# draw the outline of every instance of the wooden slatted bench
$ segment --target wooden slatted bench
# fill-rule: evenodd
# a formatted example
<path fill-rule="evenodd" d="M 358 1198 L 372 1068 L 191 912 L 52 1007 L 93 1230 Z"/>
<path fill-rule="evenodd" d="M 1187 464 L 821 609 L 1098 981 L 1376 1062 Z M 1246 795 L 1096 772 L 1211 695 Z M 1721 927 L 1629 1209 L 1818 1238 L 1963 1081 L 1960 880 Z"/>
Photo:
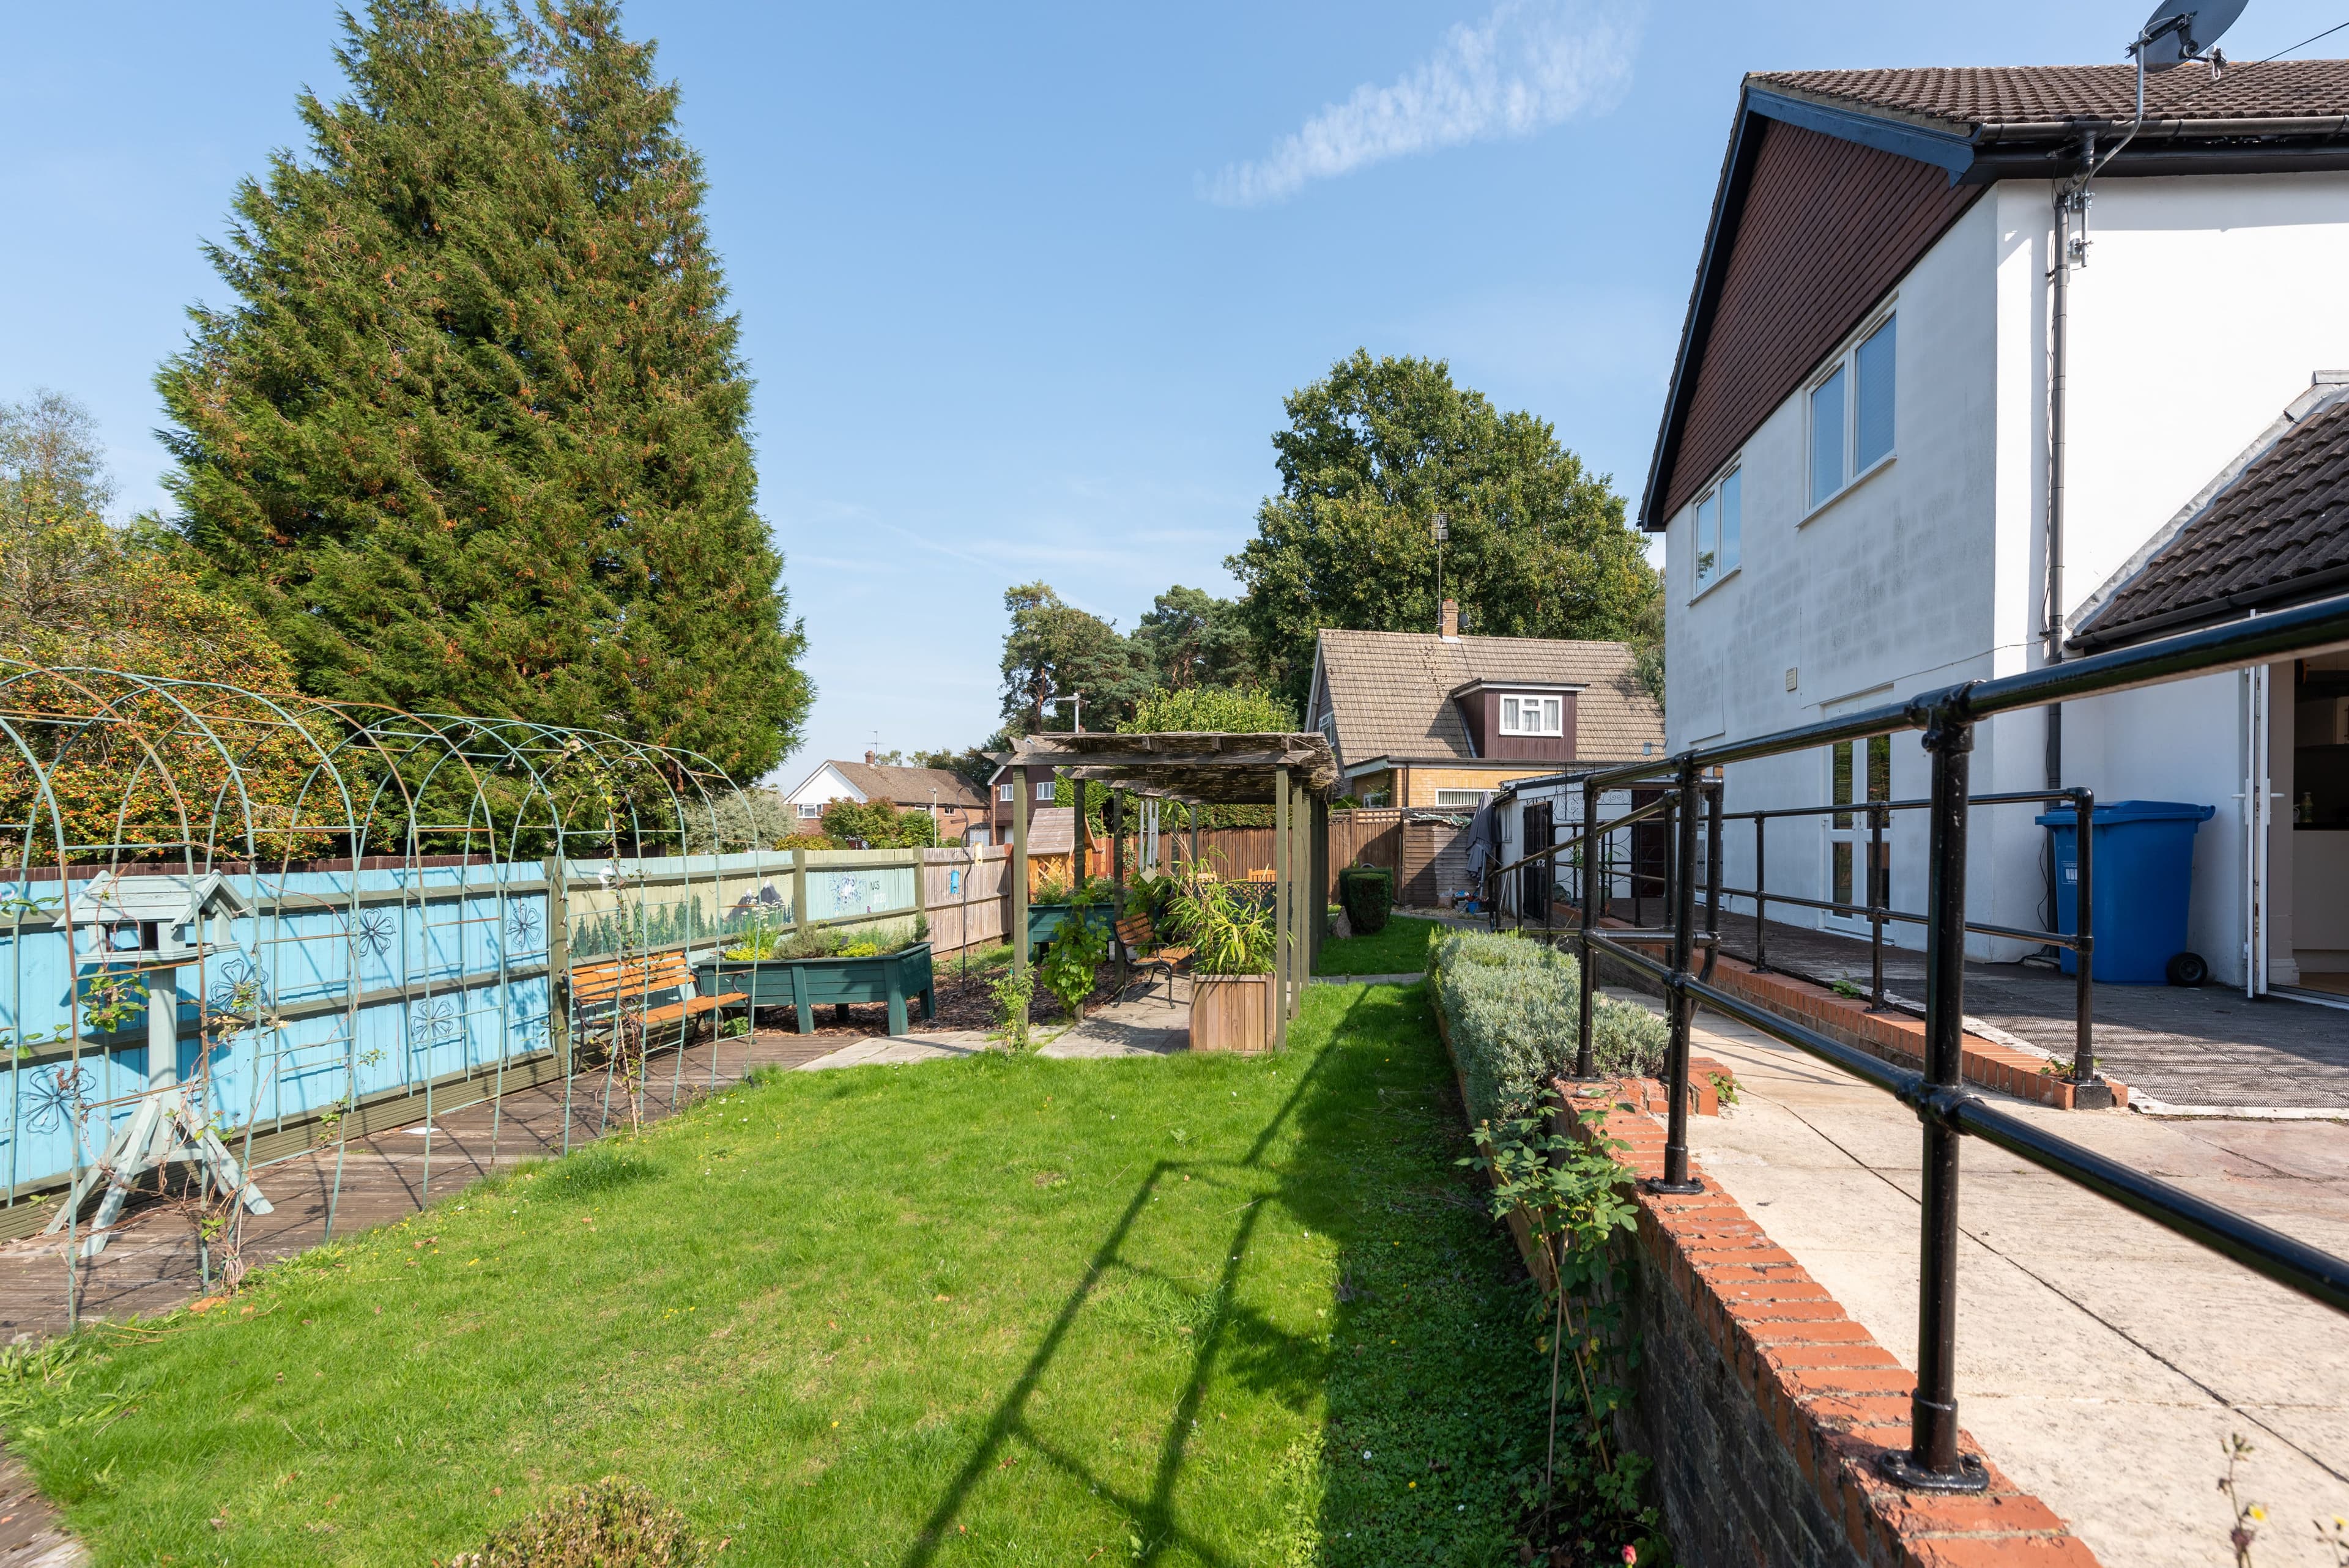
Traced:
<path fill-rule="evenodd" d="M 1163 946 L 1158 944 L 1152 918 L 1144 912 L 1116 922 L 1115 929 L 1119 942 L 1126 948 L 1135 966 L 1144 971 L 1155 968 L 1164 972 L 1167 977 L 1170 1002 L 1173 996 L 1172 981 L 1177 969 L 1189 962 L 1195 950 L 1187 946 Z"/>
<path fill-rule="evenodd" d="M 750 1001 L 747 992 L 733 991 L 709 995 L 699 995 L 694 975 L 682 950 L 580 966 L 571 972 L 570 983 L 574 1004 L 584 1029 L 593 1032 L 612 1026 L 624 1014 L 638 1020 L 647 1030 L 673 1022 L 680 1024 L 680 1045 L 688 1037 L 693 1018 Z M 654 998 L 675 994 L 678 999 L 657 1006 L 647 1006 Z"/>

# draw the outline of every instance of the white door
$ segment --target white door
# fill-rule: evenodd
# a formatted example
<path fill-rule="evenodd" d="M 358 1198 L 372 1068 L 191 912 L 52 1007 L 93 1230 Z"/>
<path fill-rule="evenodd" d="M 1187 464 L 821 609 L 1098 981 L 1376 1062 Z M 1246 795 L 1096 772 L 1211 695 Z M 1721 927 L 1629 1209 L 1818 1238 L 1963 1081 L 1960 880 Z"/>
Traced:
<path fill-rule="evenodd" d="M 1822 913 L 1822 924 L 1830 929 L 1865 934 L 1870 929 L 1865 913 L 1872 893 L 1878 905 L 1889 904 L 1889 813 L 1881 851 L 1875 850 L 1868 802 L 1890 799 L 1891 737 L 1885 735 L 1838 743 L 1828 748 L 1828 804 L 1857 809 L 1837 810 L 1827 816 L 1826 900 L 1837 907 Z"/>

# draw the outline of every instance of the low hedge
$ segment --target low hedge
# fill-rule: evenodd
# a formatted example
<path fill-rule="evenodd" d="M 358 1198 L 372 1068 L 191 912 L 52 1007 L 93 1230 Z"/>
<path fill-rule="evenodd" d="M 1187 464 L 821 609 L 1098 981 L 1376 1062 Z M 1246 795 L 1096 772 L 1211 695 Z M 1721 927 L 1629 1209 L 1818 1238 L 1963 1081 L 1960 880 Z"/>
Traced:
<path fill-rule="evenodd" d="M 1573 1072 L 1578 1035 L 1579 973 L 1574 957 L 1539 942 L 1510 933 L 1457 932 L 1439 939 L 1433 956 L 1433 988 L 1464 1083 L 1471 1122 L 1501 1121 L 1535 1113 L 1542 1088 L 1553 1078 Z M 1664 1062 L 1669 1032 L 1663 1020 L 1642 1007 L 1601 995 L 1594 998 L 1594 1070 L 1608 1077 L 1654 1076 Z"/>
<path fill-rule="evenodd" d="M 1339 878 L 1340 901 L 1348 917 L 1354 935 L 1371 935 L 1382 930 L 1388 923 L 1393 902 L 1393 882 L 1392 873 L 1382 867 L 1355 866 L 1343 870 Z"/>

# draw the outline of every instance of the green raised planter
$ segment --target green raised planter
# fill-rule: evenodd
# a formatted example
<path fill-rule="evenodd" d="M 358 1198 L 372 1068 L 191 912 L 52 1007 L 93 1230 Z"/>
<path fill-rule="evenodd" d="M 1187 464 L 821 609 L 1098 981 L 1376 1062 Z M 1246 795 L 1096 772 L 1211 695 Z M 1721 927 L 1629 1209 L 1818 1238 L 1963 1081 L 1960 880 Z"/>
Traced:
<path fill-rule="evenodd" d="M 887 1033 L 894 1037 L 909 1032 L 907 1002 L 918 998 L 924 1022 L 936 1016 L 931 944 L 924 941 L 888 954 L 862 957 L 831 956 L 802 959 L 705 960 L 693 965 L 698 989 L 703 996 L 744 992 L 753 1006 L 793 1006 L 800 1034 L 813 1032 L 813 1008 L 825 1004 L 888 1004 Z"/>
<path fill-rule="evenodd" d="M 1074 906 L 1064 904 L 1030 904 L 1028 913 L 1028 934 L 1031 947 L 1050 942 Z M 1108 903 L 1098 903 L 1085 906 L 1085 921 L 1106 940 L 1113 930 L 1112 912 Z"/>

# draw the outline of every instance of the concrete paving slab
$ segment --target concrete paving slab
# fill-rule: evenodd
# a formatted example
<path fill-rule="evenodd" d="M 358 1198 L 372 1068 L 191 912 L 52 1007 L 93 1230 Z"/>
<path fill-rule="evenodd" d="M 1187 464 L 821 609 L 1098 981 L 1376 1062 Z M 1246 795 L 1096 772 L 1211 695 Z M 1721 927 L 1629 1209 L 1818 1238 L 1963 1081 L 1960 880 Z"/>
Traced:
<path fill-rule="evenodd" d="M 2254 1553 L 2260 1564 L 2336 1568 L 2309 1522 L 2349 1511 L 2349 1320 L 2011 1156 L 1971 1141 L 1965 1146 L 1959 1351 L 1961 1419 L 2002 1466 L 2054 1509 L 2107 1564 L 2199 1565 L 2230 1561 L 2226 1504 L 2216 1490 L 2228 1434 L 2239 1431 L 2256 1449 L 2240 1475 L 2244 1494 L 2269 1511 Z M 1882 1094 L 1743 1026 L 1702 1016 L 1695 1046 L 1737 1073 L 1741 1103 L 1691 1123 L 1692 1152 L 1711 1179 L 1739 1202 L 1907 1367 L 1916 1364 L 1919 1132 L 1915 1116 Z M 2349 1128 L 2332 1122 L 2174 1123 L 2119 1112 L 2064 1112 L 2000 1098 L 2002 1107 L 2333 1252 L 2349 1252 Z"/>
<path fill-rule="evenodd" d="M 2180 1107 L 2289 1108 L 2349 1113 L 2349 1012 L 2282 995 L 2253 1000 L 2229 987 L 2097 985 L 2093 996 L 2097 1065 L 2151 1099 Z M 1968 964 L 1965 999 L 1968 1014 L 2046 1054 L 2068 1059 L 2074 1050 L 2075 980 L 2046 967 L 2014 964 Z M 1771 920 L 1766 929 L 1771 964 L 1825 983 L 1845 978 L 1868 985 L 1870 970 L 1868 940 Z M 1915 998 L 1924 995 L 1921 951 L 1887 946 L 1884 973 L 1888 990 Z M 1754 953 L 1754 923 L 1749 914 L 1723 913 L 1723 950 L 1743 956 Z"/>
<path fill-rule="evenodd" d="M 967 1057 L 989 1048 L 990 1038 L 981 1031 L 957 1030 L 914 1034 L 899 1037 L 870 1037 L 855 1040 L 824 1056 L 802 1065 L 795 1070 L 811 1071 L 866 1065 L 912 1065 L 916 1063 Z"/>
<path fill-rule="evenodd" d="M 1101 1058 L 1165 1056 L 1189 1049 L 1189 985 L 1181 978 L 1172 983 L 1162 981 L 1153 987 L 1131 986 L 1120 1001 L 1093 1010 L 1084 1020 L 1040 1047 L 1039 1055 L 1055 1058 Z"/>

